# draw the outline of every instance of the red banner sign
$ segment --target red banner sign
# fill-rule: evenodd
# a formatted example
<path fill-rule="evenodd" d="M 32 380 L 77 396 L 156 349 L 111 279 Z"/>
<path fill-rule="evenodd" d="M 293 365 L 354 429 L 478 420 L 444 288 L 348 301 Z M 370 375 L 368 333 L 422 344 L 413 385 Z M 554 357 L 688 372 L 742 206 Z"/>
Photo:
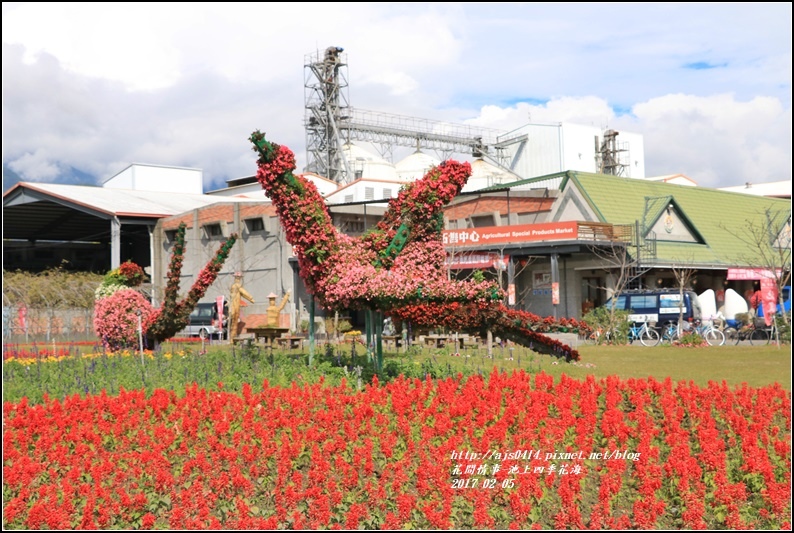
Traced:
<path fill-rule="evenodd" d="M 777 308 L 777 299 L 778 293 L 776 285 L 772 279 L 762 278 L 760 282 L 761 297 L 764 313 L 765 324 L 770 327 Z"/>
<path fill-rule="evenodd" d="M 763 305 L 763 311 L 765 322 L 767 326 L 771 325 L 775 313 L 777 308 L 777 289 L 775 281 L 775 274 L 772 270 L 759 268 L 728 268 L 727 280 L 760 280 L 760 287 L 761 305 Z"/>
<path fill-rule="evenodd" d="M 728 268 L 727 280 L 750 280 L 773 279 L 775 278 L 775 274 L 771 270 L 758 268 Z"/>

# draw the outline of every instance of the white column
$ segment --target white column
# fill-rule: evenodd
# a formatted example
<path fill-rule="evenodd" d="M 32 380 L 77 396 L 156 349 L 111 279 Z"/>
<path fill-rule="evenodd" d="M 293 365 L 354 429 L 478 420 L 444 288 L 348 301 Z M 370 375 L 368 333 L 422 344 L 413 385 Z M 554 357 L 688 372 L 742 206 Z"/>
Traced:
<path fill-rule="evenodd" d="M 117 269 L 120 265 L 120 242 L 121 224 L 119 218 L 114 216 L 111 220 L 111 269 Z"/>

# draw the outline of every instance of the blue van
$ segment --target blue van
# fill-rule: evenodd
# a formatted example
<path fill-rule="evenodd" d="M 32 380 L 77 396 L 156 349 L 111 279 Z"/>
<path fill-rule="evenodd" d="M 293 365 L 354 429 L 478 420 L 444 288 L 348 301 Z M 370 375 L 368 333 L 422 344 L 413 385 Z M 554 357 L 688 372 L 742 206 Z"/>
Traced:
<path fill-rule="evenodd" d="M 644 322 L 655 323 L 660 326 L 669 321 L 678 321 L 681 308 L 683 307 L 683 319 L 687 321 L 692 320 L 701 320 L 702 314 L 697 295 L 694 291 L 688 290 L 683 291 L 683 303 L 681 292 L 676 289 L 663 289 L 661 290 L 634 290 L 626 291 L 608 300 L 603 306 L 610 310 L 614 298 L 617 310 L 630 310 L 629 319 L 636 324 L 640 324 Z"/>

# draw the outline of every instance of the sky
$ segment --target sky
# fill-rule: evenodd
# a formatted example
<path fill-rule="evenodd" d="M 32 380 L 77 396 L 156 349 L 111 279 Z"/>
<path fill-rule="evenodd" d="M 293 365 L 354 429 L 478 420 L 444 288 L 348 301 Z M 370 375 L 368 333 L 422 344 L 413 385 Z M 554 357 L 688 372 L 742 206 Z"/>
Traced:
<path fill-rule="evenodd" d="M 300 172 L 307 163 L 304 123 L 307 58 L 332 46 L 342 47 L 347 59 L 348 101 L 353 108 L 509 131 L 531 123 L 574 123 L 642 134 L 647 177 L 683 173 L 705 188 L 791 180 L 791 135 L 792 3 L 168 3 L 3 3 L 3 166 L 30 182 L 56 182 L 77 171 L 99 184 L 135 162 L 203 169 L 205 190 L 225 187 L 225 180 L 254 175 L 256 158 L 247 139 L 255 129 L 295 151 Z"/>

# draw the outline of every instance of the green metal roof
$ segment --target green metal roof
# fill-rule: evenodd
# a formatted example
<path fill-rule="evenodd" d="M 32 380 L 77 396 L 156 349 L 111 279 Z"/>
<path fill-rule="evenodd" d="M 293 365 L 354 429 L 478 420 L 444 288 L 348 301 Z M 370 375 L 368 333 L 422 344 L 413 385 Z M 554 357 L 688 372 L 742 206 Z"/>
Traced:
<path fill-rule="evenodd" d="M 685 261 L 704 266 L 748 266 L 748 259 L 757 255 L 757 250 L 752 250 L 736 236 L 749 221 L 754 221 L 758 225 L 765 224 L 767 210 L 777 217 L 781 225 L 790 218 L 791 200 L 756 196 L 701 187 L 678 185 L 661 182 L 572 171 L 568 171 L 512 183 L 510 187 L 548 180 L 557 177 L 562 178 L 560 189 L 564 190 L 572 185 L 576 186 L 590 206 L 603 222 L 614 224 L 634 224 L 636 220 L 650 228 L 662 213 L 665 206 L 672 202 L 678 214 L 691 226 L 694 236 L 702 240 L 705 244 L 657 241 L 657 263 Z M 785 211 L 785 218 L 779 215 Z"/>

